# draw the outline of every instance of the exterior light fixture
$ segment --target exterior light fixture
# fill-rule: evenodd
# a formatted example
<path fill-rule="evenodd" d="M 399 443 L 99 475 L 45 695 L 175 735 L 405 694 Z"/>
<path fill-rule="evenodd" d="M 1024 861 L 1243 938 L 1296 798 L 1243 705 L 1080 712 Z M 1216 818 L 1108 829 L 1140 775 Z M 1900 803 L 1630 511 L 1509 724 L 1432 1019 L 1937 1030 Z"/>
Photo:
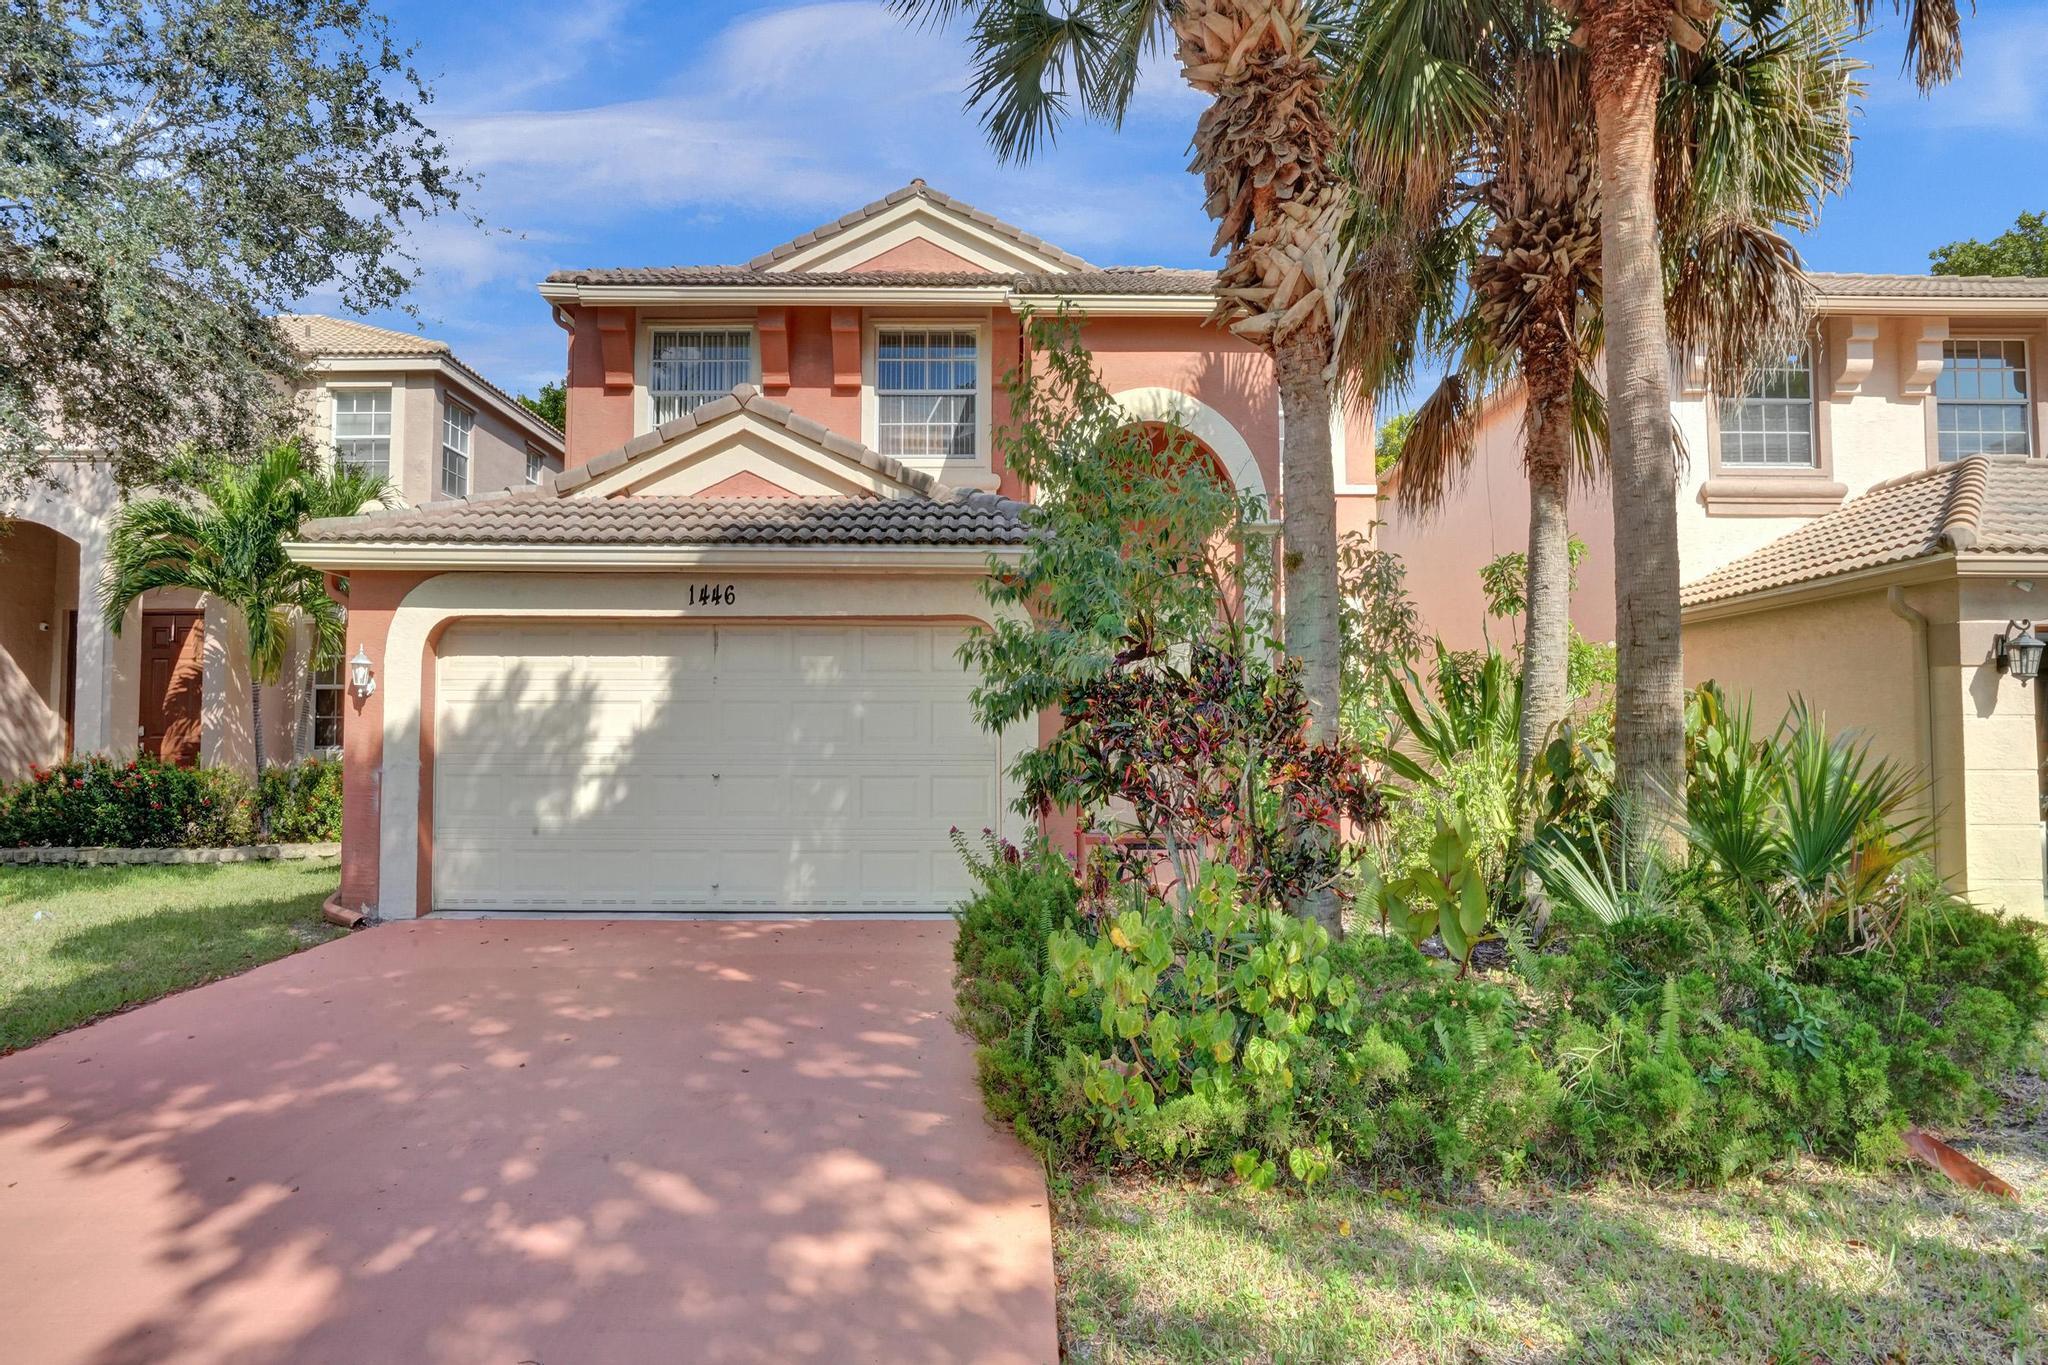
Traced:
<path fill-rule="evenodd" d="M 351 686 L 358 698 L 366 699 L 374 693 L 376 689 L 373 667 L 365 647 L 359 645 L 357 652 L 348 662 Z M 2038 661 L 2038 647 L 2035 656 Z"/>
<path fill-rule="evenodd" d="M 2048 644 L 2035 630 L 2032 621 L 2023 619 L 2016 622 L 2009 621 L 2007 629 L 1994 637 L 1994 657 L 1998 671 L 2009 673 L 2024 686 L 2039 676 L 2044 649 Z"/>

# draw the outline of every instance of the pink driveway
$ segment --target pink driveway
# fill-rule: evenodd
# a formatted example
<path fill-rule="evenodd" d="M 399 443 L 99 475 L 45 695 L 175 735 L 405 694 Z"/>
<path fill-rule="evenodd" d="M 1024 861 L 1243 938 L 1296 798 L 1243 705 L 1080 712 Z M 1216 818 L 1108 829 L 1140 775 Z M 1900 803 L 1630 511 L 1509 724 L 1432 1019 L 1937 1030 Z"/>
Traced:
<path fill-rule="evenodd" d="M 980 1112 L 969 1046 L 949 1025 L 949 924 L 427 922 L 381 927 L 0 1059 L 0 1357 L 25 1361 L 542 1362 L 701 1360 L 1053 1361 L 1057 1353 L 1046 1191 L 1038 1165 Z"/>

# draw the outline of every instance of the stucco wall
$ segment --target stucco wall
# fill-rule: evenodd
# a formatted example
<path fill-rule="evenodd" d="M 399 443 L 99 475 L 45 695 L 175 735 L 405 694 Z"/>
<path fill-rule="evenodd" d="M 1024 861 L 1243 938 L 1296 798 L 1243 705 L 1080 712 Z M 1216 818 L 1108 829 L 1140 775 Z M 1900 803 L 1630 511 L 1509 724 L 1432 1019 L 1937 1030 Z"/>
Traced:
<path fill-rule="evenodd" d="M 1903 588 L 1905 604 L 1928 620 L 1925 662 L 1913 626 L 1893 612 L 1883 589 L 1812 601 L 1689 624 L 1684 632 L 1687 685 L 1712 677 L 1731 693 L 1752 696 L 1760 724 L 1774 724 L 1796 693 L 1824 711 L 1832 730 L 1854 729 L 1869 737 L 1875 749 L 1921 776 L 1923 810 L 1935 813 L 1934 863 L 1950 884 L 1984 906 L 2043 916 L 2043 840 L 2039 692 L 1995 671 L 1990 648 L 1993 635 L 2031 607 L 2031 596 L 2007 579 L 1948 579 Z M 1918 689 L 1922 668 L 1928 683 L 1924 708 Z"/>

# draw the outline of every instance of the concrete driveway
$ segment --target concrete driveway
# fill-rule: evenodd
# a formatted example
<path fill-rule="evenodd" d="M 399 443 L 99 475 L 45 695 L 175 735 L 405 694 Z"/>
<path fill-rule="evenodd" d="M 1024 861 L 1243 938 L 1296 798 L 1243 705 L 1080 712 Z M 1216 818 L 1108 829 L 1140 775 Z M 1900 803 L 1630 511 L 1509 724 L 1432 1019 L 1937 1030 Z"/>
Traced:
<path fill-rule="evenodd" d="M 979 1108 L 969 1046 L 950 1025 L 950 924 L 432 921 L 381 927 L 0 1058 L 0 1357 L 51 1365 L 61 1362 L 540 1362 L 779 1360 L 1054 1361 L 1057 1351 L 1047 1200 L 1038 1164 Z"/>

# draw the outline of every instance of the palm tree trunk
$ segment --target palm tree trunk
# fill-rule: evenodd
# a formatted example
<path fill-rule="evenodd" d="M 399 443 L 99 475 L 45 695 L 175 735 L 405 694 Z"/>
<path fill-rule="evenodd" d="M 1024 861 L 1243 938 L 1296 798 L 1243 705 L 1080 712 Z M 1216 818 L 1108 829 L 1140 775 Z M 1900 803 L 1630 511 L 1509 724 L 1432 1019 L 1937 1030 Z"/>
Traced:
<path fill-rule="evenodd" d="M 1275 347 L 1276 374 L 1285 416 L 1282 464 L 1284 631 L 1286 653 L 1302 662 L 1302 685 L 1310 708 L 1309 739 L 1318 744 L 1335 739 L 1341 699 L 1341 631 L 1334 475 L 1330 432 L 1332 403 L 1329 369 L 1332 339 L 1327 325 L 1312 323 L 1300 327 Z M 1308 896 L 1294 911 L 1319 922 L 1335 937 L 1343 936 L 1341 909 L 1332 890 L 1325 889 Z M 1335 833 L 1318 826 L 1296 831 L 1304 843 L 1327 842 Z"/>
<path fill-rule="evenodd" d="M 1668 338 L 1655 201 L 1654 121 L 1664 65 L 1668 0 L 1608 0 L 1588 25 L 1601 183 L 1603 287 L 1616 569 L 1617 680 L 1615 741 L 1618 783 L 1656 840 L 1675 853 L 1678 834 L 1677 803 L 1683 788 L 1683 676 L 1681 655 L 1676 471 L 1670 431 Z"/>
<path fill-rule="evenodd" d="M 1533 763 L 1568 710 L 1570 583 L 1568 504 L 1568 459 L 1572 436 L 1566 400 L 1542 410 L 1532 402 L 1527 474 L 1530 492 L 1522 701 L 1518 748 L 1518 775 L 1526 783 Z"/>

